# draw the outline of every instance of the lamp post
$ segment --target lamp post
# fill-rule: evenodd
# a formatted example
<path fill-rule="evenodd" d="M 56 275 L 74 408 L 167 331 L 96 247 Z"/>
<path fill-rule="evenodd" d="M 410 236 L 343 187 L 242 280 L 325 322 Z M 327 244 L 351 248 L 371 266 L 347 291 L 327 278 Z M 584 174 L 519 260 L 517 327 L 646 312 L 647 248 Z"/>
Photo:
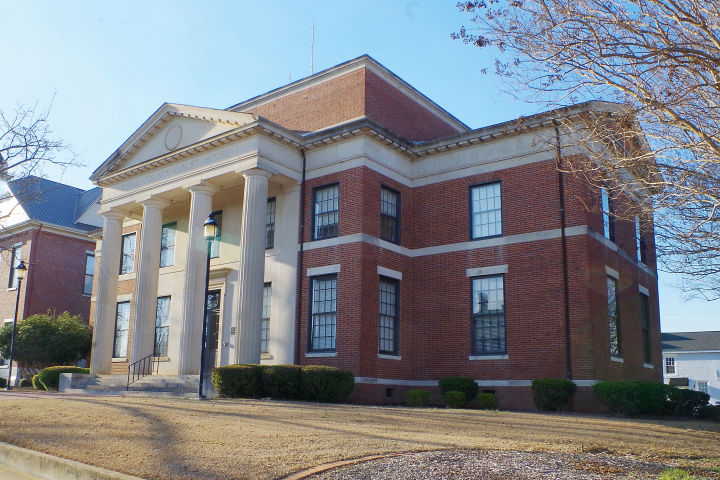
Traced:
<path fill-rule="evenodd" d="M 18 281 L 17 288 L 15 312 L 13 322 L 13 328 L 12 332 L 8 374 L 6 390 L 11 390 L 12 368 L 15 345 L 16 332 L 17 328 L 17 322 L 19 306 L 19 300 L 22 281 L 27 271 L 27 268 L 21 259 L 19 263 L 15 268 L 15 274 Z"/>
<path fill-rule="evenodd" d="M 210 277 L 210 262 L 212 241 L 215 239 L 217 231 L 217 223 L 214 218 L 214 214 L 211 212 L 204 224 L 204 235 L 207 245 L 206 275 L 205 282 L 205 290 L 203 316 L 201 353 L 199 387 L 198 394 L 199 398 L 205 398 L 203 391 L 203 387 L 205 371 L 207 332 L 208 308 L 209 281 Z"/>

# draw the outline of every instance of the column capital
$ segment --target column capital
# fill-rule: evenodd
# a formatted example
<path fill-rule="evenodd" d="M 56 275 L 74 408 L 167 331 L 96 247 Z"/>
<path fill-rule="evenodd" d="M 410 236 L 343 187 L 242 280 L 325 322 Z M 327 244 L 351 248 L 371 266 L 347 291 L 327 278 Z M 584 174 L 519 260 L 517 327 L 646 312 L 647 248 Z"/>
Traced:
<path fill-rule="evenodd" d="M 220 188 L 216 186 L 205 182 L 201 182 L 199 183 L 185 188 L 192 193 L 204 193 L 210 195 L 215 194 Z"/>
<path fill-rule="evenodd" d="M 241 173 L 245 179 L 253 177 L 263 177 L 269 179 L 272 177 L 273 173 L 263 169 L 259 168 L 252 168 L 247 170 L 242 171 Z"/>
<path fill-rule="evenodd" d="M 163 209 L 171 203 L 167 200 L 156 197 L 151 197 L 140 202 L 144 207 Z"/>
<path fill-rule="evenodd" d="M 106 218 L 121 220 L 124 220 L 127 216 L 128 215 L 124 212 L 116 209 L 109 209 L 104 211 L 101 209 L 98 213 L 102 216 Z"/>

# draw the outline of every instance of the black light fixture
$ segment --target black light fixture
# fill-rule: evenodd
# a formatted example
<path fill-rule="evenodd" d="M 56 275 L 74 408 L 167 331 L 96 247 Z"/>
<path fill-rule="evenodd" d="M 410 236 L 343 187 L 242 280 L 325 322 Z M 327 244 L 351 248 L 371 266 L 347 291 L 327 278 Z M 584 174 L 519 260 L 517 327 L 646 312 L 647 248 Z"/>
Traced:
<path fill-rule="evenodd" d="M 198 398 L 205 398 L 203 391 L 203 386 L 205 373 L 207 333 L 209 280 L 211 252 L 212 242 L 216 237 L 218 225 L 214 218 L 212 211 L 204 223 L 204 235 L 207 245 L 206 272 L 205 281 L 205 292 L 204 301 L 202 335 L 199 383 Z"/>
<path fill-rule="evenodd" d="M 7 382 L 6 386 L 6 390 L 11 390 L 12 368 L 14 354 L 17 325 L 19 306 L 19 300 L 22 281 L 24 278 L 27 271 L 27 267 L 21 259 L 15 269 L 15 276 L 18 281 L 17 287 L 15 311 L 13 322 L 13 327 L 11 341 L 11 346 L 9 358 L 9 365 Z"/>

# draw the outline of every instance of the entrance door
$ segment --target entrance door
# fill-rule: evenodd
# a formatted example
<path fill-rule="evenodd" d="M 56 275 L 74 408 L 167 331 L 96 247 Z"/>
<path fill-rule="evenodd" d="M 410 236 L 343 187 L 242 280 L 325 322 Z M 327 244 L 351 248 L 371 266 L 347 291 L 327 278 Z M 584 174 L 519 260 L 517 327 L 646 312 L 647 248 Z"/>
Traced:
<path fill-rule="evenodd" d="M 207 313 L 208 317 L 207 321 L 206 352 L 206 359 L 205 364 L 209 372 L 216 364 L 219 345 L 220 310 L 221 290 L 208 291 L 207 302 Z"/>

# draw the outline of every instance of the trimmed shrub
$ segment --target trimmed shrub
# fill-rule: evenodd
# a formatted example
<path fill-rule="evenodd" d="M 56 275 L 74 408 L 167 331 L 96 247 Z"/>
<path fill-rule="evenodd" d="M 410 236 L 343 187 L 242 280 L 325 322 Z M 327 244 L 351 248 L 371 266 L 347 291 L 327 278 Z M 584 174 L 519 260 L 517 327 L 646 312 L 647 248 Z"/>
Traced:
<path fill-rule="evenodd" d="M 19 383 L 19 387 L 28 387 L 32 386 L 32 384 L 30 380 L 26 378 L 22 379 L 21 379 Z"/>
<path fill-rule="evenodd" d="M 465 405 L 466 401 L 466 396 L 465 392 L 459 391 L 449 391 L 443 393 L 443 397 L 448 408 L 461 408 Z"/>
<path fill-rule="evenodd" d="M 48 367 L 40 371 L 37 375 L 38 381 L 43 385 L 45 390 L 58 390 L 60 374 L 63 373 L 76 373 L 89 374 L 89 368 L 84 368 L 72 366 L 55 366 L 53 367 Z"/>
<path fill-rule="evenodd" d="M 263 396 L 267 396 L 280 399 L 295 399 L 299 398 L 301 390 L 302 372 L 302 367 L 295 365 L 271 365 L 267 366 L 263 366 L 261 370 L 262 383 L 263 387 Z"/>
<path fill-rule="evenodd" d="M 686 389 L 681 389 L 673 387 L 668 396 L 668 411 L 675 414 L 685 416 L 696 416 L 701 408 L 708 404 L 710 398 L 708 394 L 702 392 Z"/>
<path fill-rule="evenodd" d="M 408 390 L 405 395 L 405 402 L 408 406 L 415 407 L 427 407 L 429 404 L 429 393 L 427 390 L 417 389 Z"/>
<path fill-rule="evenodd" d="M 31 382 L 34 389 L 39 390 L 45 390 L 45 388 L 42 384 L 39 379 L 39 377 L 37 374 L 32 377 Z"/>
<path fill-rule="evenodd" d="M 453 391 L 459 391 L 465 394 L 466 403 L 472 401 L 478 393 L 479 389 L 478 385 L 473 379 L 464 377 L 446 377 L 439 380 L 439 387 L 443 395 L 448 392 Z"/>
<path fill-rule="evenodd" d="M 675 388 L 658 382 L 612 382 L 598 382 L 593 388 L 595 395 L 601 403 L 607 407 L 609 413 L 621 415 L 641 414 L 658 415 L 666 413 L 671 410 L 670 396 Z"/>
<path fill-rule="evenodd" d="M 532 381 L 532 388 L 534 403 L 539 410 L 552 411 L 560 411 L 568 405 L 571 396 L 576 389 L 576 384 L 570 380 L 557 378 L 540 378 Z"/>
<path fill-rule="evenodd" d="M 497 409 L 497 398 L 495 394 L 491 393 L 479 393 L 476 397 L 473 405 L 480 409 L 489 410 L 493 410 Z"/>
<path fill-rule="evenodd" d="M 326 366 L 311 365 L 302 367 L 301 384 L 301 393 L 302 399 L 310 401 L 327 402 L 342 402 L 349 396 L 354 387 L 354 376 L 352 372 Z"/>
<path fill-rule="evenodd" d="M 720 421 L 720 405 L 706 405 L 699 408 L 698 412 L 698 416 L 701 418 L 710 419 Z"/>
<path fill-rule="evenodd" d="M 224 397 L 261 398 L 263 394 L 261 373 L 262 365 L 250 364 L 243 364 L 239 365 L 230 365 L 213 368 L 211 376 L 211 380 L 219 396 Z"/>
<path fill-rule="evenodd" d="M 5 388 L 7 385 L 7 379 L 3 377 L 0 377 L 0 388 Z"/>

